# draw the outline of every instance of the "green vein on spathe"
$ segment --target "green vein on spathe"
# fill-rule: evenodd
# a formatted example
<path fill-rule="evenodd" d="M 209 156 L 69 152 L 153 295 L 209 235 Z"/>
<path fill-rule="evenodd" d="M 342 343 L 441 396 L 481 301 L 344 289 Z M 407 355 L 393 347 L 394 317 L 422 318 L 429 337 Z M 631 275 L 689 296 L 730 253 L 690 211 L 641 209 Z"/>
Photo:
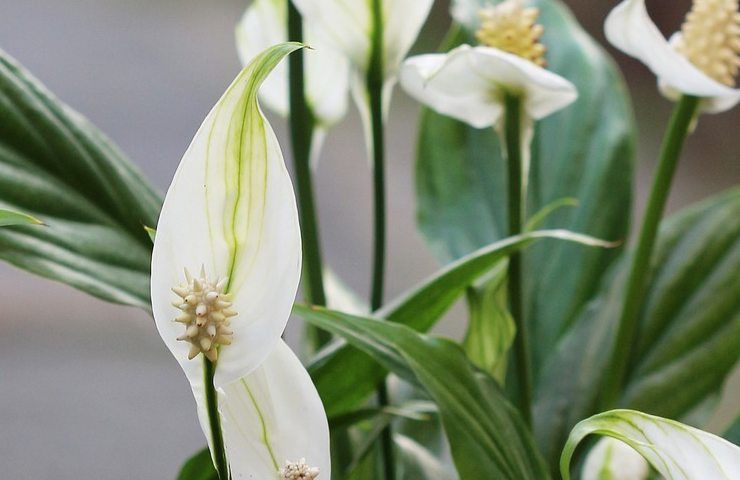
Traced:
<path fill-rule="evenodd" d="M 274 467 L 276 471 L 280 469 L 279 463 L 278 463 L 270 441 L 266 421 L 257 401 L 248 385 L 243 378 L 241 381 L 249 396 L 258 415 L 262 431 L 262 440 L 267 449 Z"/>
<path fill-rule="evenodd" d="M 244 91 L 236 101 L 233 114 L 227 126 L 226 135 L 224 174 L 227 191 L 232 190 L 235 194 L 233 199 L 229 199 L 224 215 L 224 234 L 230 250 L 227 270 L 229 279 L 226 291 L 231 289 L 238 258 L 240 254 L 239 240 L 236 230 L 237 220 L 244 193 L 242 193 L 245 134 L 255 139 L 255 133 L 252 129 L 257 128 L 263 141 L 261 153 L 264 161 L 267 157 L 267 147 L 265 121 L 258 107 L 257 93 L 262 83 L 279 62 L 287 55 L 305 46 L 294 41 L 273 46 L 254 58 L 248 66 L 244 68 L 219 101 L 214 112 L 214 118 L 209 135 L 206 152 L 206 168 L 210 157 L 215 127 L 221 114 L 221 108 L 238 87 Z M 266 190 L 266 177 L 268 169 L 265 160 L 263 186 Z M 236 167 L 235 175 L 231 175 L 230 167 Z M 253 192 L 249 192 L 249 212 Z M 230 185 L 231 178 L 235 178 L 235 185 Z M 250 128 L 250 132 L 245 131 L 247 123 Z M 206 199 L 208 199 L 208 190 L 206 186 Z M 209 218 L 209 232 L 212 223 Z M 252 159 L 258 154 L 251 154 Z M 265 198 L 266 192 L 261 194 Z M 249 174 L 253 173 L 250 167 Z"/>
<path fill-rule="evenodd" d="M 713 478 L 729 480 L 740 478 L 740 462 L 735 461 L 740 455 L 740 448 L 724 439 L 669 419 L 662 418 L 631 410 L 613 410 L 596 415 L 582 421 L 574 427 L 563 450 L 560 463 L 561 473 L 564 480 L 570 480 L 570 461 L 576 448 L 583 438 L 592 434 L 610 436 L 627 444 L 639 453 L 667 480 L 687 480 L 693 478 Z M 644 425 L 652 425 L 659 432 L 650 432 L 644 429 Z M 682 443 L 689 443 L 693 448 L 684 447 L 679 450 L 674 447 Z"/>

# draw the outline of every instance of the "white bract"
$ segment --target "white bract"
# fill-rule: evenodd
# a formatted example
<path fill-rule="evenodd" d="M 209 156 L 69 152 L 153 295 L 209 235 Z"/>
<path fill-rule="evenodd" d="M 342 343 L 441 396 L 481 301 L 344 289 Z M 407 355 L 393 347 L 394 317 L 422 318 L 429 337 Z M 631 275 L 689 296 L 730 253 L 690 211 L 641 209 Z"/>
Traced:
<path fill-rule="evenodd" d="M 740 90 L 734 88 L 734 77 L 740 64 L 740 17 L 737 0 L 695 0 L 694 5 L 681 30 L 672 36 L 670 42 L 663 36 L 648 14 L 644 0 L 625 0 L 612 10 L 605 22 L 605 34 L 610 43 L 625 53 L 640 60 L 657 76 L 662 90 L 669 98 L 674 99 L 682 93 L 704 98 L 702 110 L 715 113 L 730 109 L 740 101 Z"/>
<path fill-rule="evenodd" d="M 698 479 L 733 480 L 740 478 L 740 448 L 719 437 L 674 421 L 630 410 L 614 410 L 596 415 L 577 424 L 572 431 L 563 452 L 561 459 L 561 473 L 564 480 L 570 480 L 570 460 L 577 446 L 587 435 L 594 434 L 609 436 L 627 444 L 645 458 L 660 475 L 667 480 L 694 480 Z"/>
<path fill-rule="evenodd" d="M 428 54 L 410 58 L 404 64 L 400 76 L 402 86 L 410 95 L 438 112 L 465 122 L 476 128 L 483 128 L 498 125 L 504 113 L 503 100 L 505 93 L 514 94 L 521 97 L 526 118 L 535 120 L 543 118 L 573 102 L 577 97 L 577 91 L 571 82 L 542 67 L 544 48 L 538 41 L 543 29 L 534 23 L 537 13 L 536 9 L 524 8 L 520 0 L 509 0 L 494 7 L 487 7 L 479 12 L 482 21 L 476 37 L 486 45 L 476 46 L 462 45 L 445 54 Z"/>
<path fill-rule="evenodd" d="M 612 438 L 603 438 L 595 445 L 589 453 L 584 464 L 583 471 L 581 476 L 582 480 L 645 480 L 649 477 L 650 471 L 649 464 L 638 452 L 623 442 Z"/>
<path fill-rule="evenodd" d="M 303 16 L 305 25 L 313 31 L 323 44 L 330 46 L 350 61 L 352 68 L 352 77 L 351 84 L 354 98 L 368 129 L 369 117 L 365 79 L 371 57 L 373 40 L 377 33 L 373 27 L 373 0 L 292 0 Z M 429 13 L 434 0 L 379 0 L 381 13 L 382 31 L 382 51 L 384 84 L 383 91 L 384 111 L 387 115 L 391 95 L 401 63 L 414 43 Z"/>
<path fill-rule="evenodd" d="M 153 312 L 160 335 L 185 372 L 193 390 L 203 431 L 212 444 L 206 401 L 205 367 L 210 361 L 216 370 L 212 380 L 216 391 L 225 447 L 233 478 L 276 478 L 284 461 L 297 462 L 302 458 L 328 478 L 330 468 L 327 421 L 320 399 L 304 368 L 280 338 L 288 320 L 300 277 L 301 248 L 297 209 L 292 186 L 275 134 L 259 108 L 256 95 L 261 84 L 276 64 L 301 45 L 281 44 L 262 52 L 242 71 L 203 122 L 182 160 L 166 195 L 159 221 L 153 252 L 151 286 Z"/>
<path fill-rule="evenodd" d="M 354 68 L 363 72 L 367 71 L 371 53 L 372 40 L 375 33 L 372 26 L 373 22 L 372 0 L 294 0 L 294 3 L 303 16 L 305 23 L 316 32 L 317 38 L 320 34 L 324 43 L 332 46 L 350 60 Z M 415 41 L 429 13 L 434 0 L 379 0 L 382 13 L 384 75 L 388 78 L 395 76 L 400 65 Z"/>
<path fill-rule="evenodd" d="M 349 62 L 322 41 L 321 36 L 315 34 L 310 25 L 306 25 L 304 29 L 305 43 L 313 49 L 305 52 L 305 91 L 307 102 L 319 129 L 323 130 L 335 124 L 346 115 L 349 91 Z M 288 40 L 287 23 L 287 2 L 283 0 L 256 0 L 249 5 L 236 29 L 236 45 L 242 64 L 246 65 L 263 50 L 271 46 Z M 289 113 L 288 82 L 288 69 L 286 63 L 280 63 L 265 81 L 259 96 L 266 106 L 283 117 L 287 117 Z"/>

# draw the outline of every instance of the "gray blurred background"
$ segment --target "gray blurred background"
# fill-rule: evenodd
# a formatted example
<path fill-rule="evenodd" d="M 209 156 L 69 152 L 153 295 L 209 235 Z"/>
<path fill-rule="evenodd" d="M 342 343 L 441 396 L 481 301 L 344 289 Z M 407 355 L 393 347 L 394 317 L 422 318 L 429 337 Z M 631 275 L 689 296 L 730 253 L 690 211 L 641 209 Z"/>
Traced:
<path fill-rule="evenodd" d="M 190 390 L 181 372 L 159 338 L 149 316 L 136 310 L 108 305 L 65 286 L 32 277 L 2 263 L 0 270 L 0 431 L 0 477 L 4 479 L 173 479 L 182 461 L 206 442 L 196 422 Z M 247 0 L 0 0 L 0 47 L 20 61 L 62 99 L 91 119 L 129 155 L 161 191 L 165 189 L 193 133 L 239 69 L 233 41 L 233 28 Z M 318 172 L 317 185 L 325 256 L 341 277 L 364 295 L 368 288 L 370 221 L 370 181 L 359 123 L 354 111 L 347 121 L 331 132 Z M 417 106 L 397 90 L 389 127 L 389 263 L 387 294 L 389 299 L 438 268 L 414 226 L 413 160 Z M 740 108 L 728 114 L 702 117 L 699 129 L 689 141 L 670 202 L 671 211 L 738 183 L 740 172 L 737 137 Z M 656 94 L 653 77 L 638 63 L 616 54 L 631 85 L 640 127 L 638 199 L 636 208 L 641 209 L 670 105 Z M 567 2 L 592 34 L 602 41 L 601 23 L 612 2 L 580 0 Z M 651 0 L 650 6 L 666 32 L 676 30 L 689 4 L 688 0 Z M 446 3 L 439 2 L 416 50 L 432 51 L 446 29 Z M 462 318 L 454 315 L 441 328 L 446 333 L 460 331 Z M 278 134 L 285 140 L 284 122 L 274 121 Z"/>

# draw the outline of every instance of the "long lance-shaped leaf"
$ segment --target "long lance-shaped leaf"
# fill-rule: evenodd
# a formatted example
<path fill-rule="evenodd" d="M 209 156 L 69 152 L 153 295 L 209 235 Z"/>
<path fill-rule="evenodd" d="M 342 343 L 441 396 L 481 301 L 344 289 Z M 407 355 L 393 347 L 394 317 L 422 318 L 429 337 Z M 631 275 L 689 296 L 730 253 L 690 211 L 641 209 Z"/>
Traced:
<path fill-rule="evenodd" d="M 405 326 L 375 319 L 358 317 L 322 309 L 297 305 L 295 312 L 312 324 L 342 337 L 353 346 L 361 350 L 388 369 L 405 380 L 424 388 L 438 407 L 456 466 L 461 479 L 497 478 L 515 480 L 543 480 L 549 478 L 545 464 L 539 456 L 530 433 L 514 408 L 509 403 L 493 378 L 477 369 L 468 359 L 460 347 L 452 341 L 422 335 Z"/>
<path fill-rule="evenodd" d="M 395 302 L 375 314 L 390 321 L 406 325 L 416 330 L 424 332 L 431 328 L 465 291 L 467 287 L 508 255 L 540 239 L 551 238 L 593 246 L 606 247 L 612 244 L 583 235 L 561 230 L 533 232 L 503 240 L 481 249 L 451 264 Z M 309 367 L 309 371 L 321 395 L 329 415 L 352 410 L 368 396 L 385 374 L 384 370 L 375 363 L 368 361 L 367 356 L 340 341 L 335 341 L 323 350 Z M 353 375 L 347 375 L 346 371 L 351 371 Z"/>
<path fill-rule="evenodd" d="M 701 479 L 724 480 L 735 480 L 740 478 L 740 447 L 733 444 L 719 437 L 674 421 L 629 410 L 613 410 L 589 418 L 579 423 L 571 433 L 561 458 L 561 472 L 564 480 L 570 480 L 570 461 L 577 446 L 587 435 L 594 434 L 610 436 L 626 443 L 638 452 L 667 480 L 696 480 Z"/>
<path fill-rule="evenodd" d="M 661 230 L 644 307 L 640 313 L 637 341 L 621 402 L 622 406 L 670 418 L 682 418 L 719 391 L 737 362 L 740 345 L 740 265 L 740 188 L 735 188 L 700 203 L 666 221 Z M 578 421 L 595 413 L 603 372 L 608 371 L 608 353 L 612 345 L 623 299 L 623 286 L 629 258 L 625 256 L 602 284 L 600 296 L 589 305 L 549 359 L 537 382 L 534 414 L 536 435 L 542 450 L 552 467 L 556 468 L 561 449 L 570 430 Z"/>
<path fill-rule="evenodd" d="M 32 216 L 26 214 L 4 209 L 0 209 L 0 227 L 24 225 L 43 225 L 42 221 Z"/>
<path fill-rule="evenodd" d="M 22 226 L 0 230 L 0 258 L 30 272 L 68 284 L 108 301 L 149 308 L 149 279 L 151 243 L 141 225 L 155 225 L 161 201 L 142 175 L 104 136 L 79 114 L 60 102 L 14 60 L 0 49 L 0 206 L 35 215 L 50 225 L 47 229 Z"/>

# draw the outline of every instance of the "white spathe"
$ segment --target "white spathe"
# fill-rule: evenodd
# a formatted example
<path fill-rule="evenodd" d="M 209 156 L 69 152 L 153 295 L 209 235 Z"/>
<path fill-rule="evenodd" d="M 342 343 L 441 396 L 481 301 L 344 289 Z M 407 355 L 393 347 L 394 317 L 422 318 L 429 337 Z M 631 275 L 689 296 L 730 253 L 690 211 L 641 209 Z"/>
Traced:
<path fill-rule="evenodd" d="M 203 122 L 181 162 L 165 198 L 156 235 L 152 260 L 152 306 L 157 328 L 164 341 L 182 367 L 192 387 L 202 428 L 212 448 L 210 423 L 206 412 L 204 354 L 188 359 L 191 343 L 177 340 L 186 326 L 173 320 L 182 313 L 177 307 L 188 300 L 171 291 L 186 279 L 184 268 L 208 282 L 188 280 L 194 287 L 227 278 L 217 289 L 227 295 L 221 307 L 230 322 L 228 338 L 219 348 L 214 378 L 227 458 L 233 478 L 277 478 L 273 455 L 296 457 L 277 460 L 296 462 L 305 457 L 330 477 L 328 428 L 325 411 L 306 371 L 281 338 L 294 301 L 301 270 L 301 245 L 297 209 L 292 186 L 276 137 L 258 105 L 257 94 L 262 83 L 281 59 L 302 46 L 296 43 L 275 45 L 256 56 L 234 81 Z M 205 321 L 198 308 L 208 309 L 208 315 L 219 314 L 217 299 L 207 299 L 193 311 Z M 255 429 L 255 412 L 262 428 Z M 245 444 L 255 447 L 244 451 Z"/>
<path fill-rule="evenodd" d="M 671 44 L 679 38 L 675 35 L 670 42 L 665 38 L 651 19 L 647 11 L 645 0 L 624 0 L 611 11 L 605 22 L 605 34 L 608 41 L 615 47 L 645 64 L 657 77 L 662 90 L 669 98 L 674 99 L 681 94 L 686 94 L 705 98 L 701 110 L 711 113 L 718 113 L 734 107 L 740 100 L 740 89 L 733 89 L 714 80 L 697 68 L 687 59 L 673 48 Z"/>
<path fill-rule="evenodd" d="M 221 349 L 214 384 L 221 387 L 246 375 L 256 368 L 276 345 L 289 317 L 300 277 L 301 263 L 301 246 L 297 209 L 291 181 L 285 166 L 280 147 L 272 129 L 257 106 L 256 92 L 262 80 L 270 72 L 262 65 L 264 57 L 257 57 L 236 79 L 206 118 L 183 157 L 166 195 L 159 221 L 152 259 L 152 305 L 157 327 L 166 344 L 180 364 L 191 382 L 202 383 L 202 355 L 188 361 L 188 343 L 175 340 L 183 333 L 182 325 L 173 321 L 179 312 L 171 303 L 178 298 L 170 290 L 184 280 L 184 268 L 196 273 L 203 267 L 209 279 L 229 277 L 227 292 L 232 296 L 233 308 L 239 315 L 232 319 L 233 343 Z"/>
<path fill-rule="evenodd" d="M 660 475 L 667 480 L 694 480 L 698 479 L 733 480 L 740 478 L 740 447 L 714 435 L 669 419 L 662 418 L 631 410 L 612 410 L 594 416 L 580 422 L 572 430 L 561 457 L 561 473 L 564 480 L 570 480 L 569 468 L 572 456 L 578 444 L 588 435 L 595 434 L 612 437 L 627 444 L 645 458 Z"/>
<path fill-rule="evenodd" d="M 305 43 L 312 48 L 304 52 L 305 77 L 305 92 L 308 105 L 318 124 L 317 127 L 323 130 L 339 122 L 347 113 L 349 92 L 349 62 L 327 45 L 321 42 L 321 36 L 314 33 L 309 24 L 304 27 Z M 270 46 L 287 41 L 287 2 L 283 0 L 256 0 L 250 4 L 236 28 L 236 42 L 238 54 L 243 65 L 247 65 L 255 56 Z M 289 115 L 289 103 L 288 66 L 284 62 L 276 66 L 273 72 L 265 81 L 260 91 L 260 98 L 268 108 L 284 118 Z"/>
<path fill-rule="evenodd" d="M 408 94 L 440 113 L 465 122 L 476 128 L 483 128 L 497 125 L 503 116 L 503 96 L 506 91 L 522 95 L 525 113 L 534 120 L 543 118 L 568 105 L 577 99 L 577 91 L 573 84 L 562 77 L 518 56 L 491 47 L 462 45 L 445 54 L 430 54 L 411 57 L 403 65 L 400 76 L 401 84 Z"/>
<path fill-rule="evenodd" d="M 582 480 L 646 480 L 650 473 L 650 467 L 646 460 L 636 451 L 625 443 L 615 439 L 607 437 L 600 440 L 589 453 L 584 464 L 583 471 L 581 476 Z"/>
<path fill-rule="evenodd" d="M 244 378 L 225 387 L 220 398 L 219 408 L 227 454 L 234 479 L 268 479 L 277 478 L 277 471 L 288 462 L 298 462 L 303 458 L 308 466 L 319 469 L 319 479 L 329 479 L 331 475 L 331 462 L 329 452 L 329 429 L 324 408 L 310 377 L 300 361 L 286 344 L 281 340 L 259 368 Z"/>
<path fill-rule="evenodd" d="M 314 31 L 324 44 L 330 45 L 349 59 L 357 70 L 366 71 L 370 57 L 373 33 L 372 22 L 372 0 L 293 0 L 303 17 L 306 25 Z M 400 65 L 415 41 L 429 13 L 434 0 L 380 0 L 382 12 L 383 30 L 383 48 L 384 70 L 386 78 L 395 76 Z"/>

